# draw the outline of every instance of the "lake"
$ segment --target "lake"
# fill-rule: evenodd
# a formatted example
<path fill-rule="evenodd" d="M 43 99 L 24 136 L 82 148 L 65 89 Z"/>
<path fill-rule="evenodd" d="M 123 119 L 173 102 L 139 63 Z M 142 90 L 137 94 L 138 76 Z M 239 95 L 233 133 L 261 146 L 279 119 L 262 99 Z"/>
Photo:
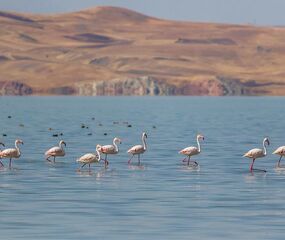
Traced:
<path fill-rule="evenodd" d="M 16 138 L 21 138 L 24 142 L 21 159 L 13 161 L 13 168 L 8 170 L 8 160 L 3 160 L 5 167 L 0 170 L 0 219 L 1 239 L 244 239 L 284 239 L 285 195 L 285 172 L 274 169 L 279 156 L 270 154 L 279 146 L 285 145 L 284 128 L 284 115 L 285 98 L 280 97 L 86 97 L 0 97 L 0 128 L 1 140 L 9 147 L 13 147 Z M 108 157 L 110 164 L 106 170 L 102 164 L 98 165 L 94 164 L 90 173 L 87 169 L 80 171 L 76 159 L 85 153 L 94 152 L 96 144 L 111 144 L 114 137 L 121 137 L 120 154 Z M 249 173 L 250 160 L 242 157 L 245 152 L 254 147 L 262 148 L 262 141 L 265 136 L 269 137 L 271 143 L 268 156 L 256 161 L 255 168 L 268 169 L 267 173 Z M 204 134 L 205 140 L 202 144 L 202 153 L 192 158 L 200 163 L 200 167 L 195 169 L 182 164 L 183 157 L 177 152 L 187 146 L 196 145 L 196 133 Z M 144 130 L 147 134 L 148 151 L 141 157 L 142 165 L 138 167 L 136 158 L 129 167 L 127 163 L 129 157 L 126 152 L 132 145 L 141 144 L 141 134 Z M 57 144 L 62 138 L 67 144 L 65 157 L 57 159 L 55 165 L 45 161 L 44 151 Z M 57 137 L 52 135 L 61 133 L 64 135 Z"/>

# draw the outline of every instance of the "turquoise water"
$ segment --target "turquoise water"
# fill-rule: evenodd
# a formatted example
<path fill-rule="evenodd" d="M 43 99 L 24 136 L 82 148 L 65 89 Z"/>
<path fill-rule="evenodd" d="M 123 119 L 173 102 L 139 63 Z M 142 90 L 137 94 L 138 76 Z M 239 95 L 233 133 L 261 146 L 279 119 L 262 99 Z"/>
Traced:
<path fill-rule="evenodd" d="M 31 97 L 25 98 L 3 97 L 0 100 L 0 134 L 8 134 L 0 139 L 8 147 L 13 146 L 15 138 L 21 138 L 24 142 L 21 159 L 13 161 L 13 170 L 7 169 L 7 160 L 3 160 L 6 168 L 0 171 L 0 219 L 1 239 L 230 239 L 284 239 L 285 195 L 285 172 L 273 169 L 278 158 L 270 153 L 280 145 L 285 145 L 284 128 L 284 112 L 285 98 L 256 97 L 240 98 L 176 97 L 147 98 L 131 97 L 114 98 L 110 97 L 87 98 L 75 97 Z M 120 154 L 109 157 L 110 165 L 106 170 L 102 165 L 93 165 L 91 171 L 77 171 L 78 166 L 74 160 L 85 153 L 95 151 L 96 144 L 110 144 L 114 136 L 121 137 Z M 267 169 L 267 174 L 260 173 L 250 174 L 248 171 L 250 160 L 240 157 L 249 149 L 261 146 L 264 135 L 271 140 L 268 157 L 256 161 L 256 167 Z M 194 158 L 200 165 L 200 169 L 189 168 L 181 164 L 182 157 L 177 152 L 188 145 L 196 145 L 195 137 L 197 133 L 201 133 L 206 137 L 202 145 L 202 153 Z M 148 132 L 148 150 L 142 157 L 142 166 L 137 166 L 135 159 L 131 166 L 126 165 L 129 158 L 126 152 L 130 146 L 141 143 L 141 131 Z M 50 147 L 56 145 L 61 138 L 67 143 L 66 156 L 57 160 L 56 164 L 50 164 L 44 160 L 44 152 Z M 64 133 L 59 137 L 52 137 L 57 133 Z M 81 124 L 85 124 L 88 128 L 81 128 Z"/>

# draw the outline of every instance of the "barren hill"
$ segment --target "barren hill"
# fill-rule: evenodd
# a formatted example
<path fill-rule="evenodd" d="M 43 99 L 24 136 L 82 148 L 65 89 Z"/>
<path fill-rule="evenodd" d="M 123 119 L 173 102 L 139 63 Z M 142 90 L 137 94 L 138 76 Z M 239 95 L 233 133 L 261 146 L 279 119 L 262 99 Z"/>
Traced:
<path fill-rule="evenodd" d="M 277 27 L 258 27 L 247 25 L 235 25 L 183 22 L 163 20 L 146 16 L 126 9 L 111 7 L 98 7 L 91 9 L 72 13 L 49 15 L 42 15 L 22 14 L 10 12 L 0 12 L 0 95 L 16 95 L 35 94 L 39 95 L 56 94 L 97 95 L 285 95 L 285 28 Z"/>

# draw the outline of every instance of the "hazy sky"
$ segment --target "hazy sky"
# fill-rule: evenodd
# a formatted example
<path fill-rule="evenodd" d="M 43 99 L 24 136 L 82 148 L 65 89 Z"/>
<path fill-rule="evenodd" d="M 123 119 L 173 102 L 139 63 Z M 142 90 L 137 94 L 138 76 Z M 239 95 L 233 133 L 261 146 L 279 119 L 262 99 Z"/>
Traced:
<path fill-rule="evenodd" d="M 262 25 L 285 25 L 285 0 L 0 0 L 0 10 L 10 10 L 24 12 L 49 13 L 74 11 L 100 5 L 117 6 L 125 7 L 131 9 L 153 16 L 168 19 L 185 20 L 209 22 L 238 23 L 248 23 Z"/>

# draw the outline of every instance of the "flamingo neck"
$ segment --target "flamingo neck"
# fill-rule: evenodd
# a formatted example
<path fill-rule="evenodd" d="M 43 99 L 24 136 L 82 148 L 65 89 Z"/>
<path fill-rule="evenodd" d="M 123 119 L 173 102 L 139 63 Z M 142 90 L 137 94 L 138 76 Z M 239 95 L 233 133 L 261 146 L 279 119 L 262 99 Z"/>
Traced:
<path fill-rule="evenodd" d="M 266 157 L 267 154 L 267 148 L 266 150 L 265 139 L 263 142 L 263 148 L 264 148 L 263 152 Z"/>
<path fill-rule="evenodd" d="M 113 142 L 114 148 L 115 146 L 115 151 L 118 152 L 119 152 L 119 150 L 116 142 L 114 138 Z"/>
<path fill-rule="evenodd" d="M 60 142 L 59 147 L 64 151 L 63 143 L 61 143 Z"/>
<path fill-rule="evenodd" d="M 201 152 L 201 148 L 198 136 L 197 139 L 198 150 L 199 154 Z"/>
<path fill-rule="evenodd" d="M 20 149 L 18 145 L 19 144 L 15 142 L 15 147 L 19 154 L 20 156 Z"/>
<path fill-rule="evenodd" d="M 143 147 L 145 151 L 147 148 L 145 136 L 142 137 Z"/>
<path fill-rule="evenodd" d="M 98 156 L 98 163 L 101 159 L 101 155 L 99 150 L 97 149 L 96 148 L 96 152 Z"/>

